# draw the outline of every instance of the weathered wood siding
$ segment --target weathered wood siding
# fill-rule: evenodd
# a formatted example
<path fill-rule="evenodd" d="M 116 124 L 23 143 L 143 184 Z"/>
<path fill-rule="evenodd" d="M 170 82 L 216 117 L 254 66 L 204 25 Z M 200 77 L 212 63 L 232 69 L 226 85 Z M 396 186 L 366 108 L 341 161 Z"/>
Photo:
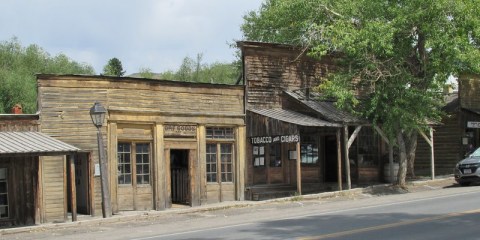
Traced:
<path fill-rule="evenodd" d="M 281 107 L 281 95 L 283 90 L 292 90 L 309 88 L 317 86 L 328 73 L 334 69 L 334 65 L 332 63 L 332 59 L 326 57 L 320 61 L 315 60 L 306 56 L 305 52 L 301 49 L 272 44 L 261 44 L 259 43 L 253 44 L 246 43 L 241 46 L 243 53 L 244 68 L 247 90 L 247 103 L 249 108 L 270 108 Z"/>
<path fill-rule="evenodd" d="M 166 182 L 169 177 L 169 146 L 164 146 L 164 125 L 169 124 L 190 124 L 204 130 L 206 126 L 219 126 L 240 127 L 245 125 L 244 86 L 203 84 L 130 78 L 121 78 L 97 76 L 58 75 L 38 75 L 38 92 L 41 128 L 43 132 L 86 151 L 92 152 L 93 164 L 99 164 L 96 135 L 96 129 L 91 122 L 89 111 L 95 101 L 99 101 L 109 111 L 105 125 L 102 129 L 103 140 L 107 149 L 110 174 L 110 182 L 112 205 L 114 211 L 118 210 L 122 204 L 116 200 L 124 201 L 121 190 L 117 189 L 116 164 L 116 141 L 129 140 L 150 142 L 151 146 L 152 191 L 157 193 L 144 193 L 143 188 L 138 194 L 140 201 L 144 202 L 143 208 L 148 209 L 152 206 L 158 210 L 169 207 L 170 187 Z M 200 170 L 205 174 L 204 162 L 205 146 L 201 145 L 205 143 L 204 133 L 197 135 L 196 139 L 192 139 L 195 146 L 189 149 L 196 159 L 192 164 L 196 169 L 192 173 L 197 174 Z M 100 180 L 98 176 L 94 180 L 94 208 L 99 210 L 95 214 L 101 213 L 101 197 Z M 203 184 L 201 196 L 194 196 L 196 202 L 204 202 L 208 191 Z M 195 179 L 194 184 L 196 195 L 200 195 L 200 185 L 198 183 L 205 177 Z M 236 139 L 245 140 L 244 136 Z M 200 163 L 198 167 L 197 158 Z"/>
<path fill-rule="evenodd" d="M 66 165 L 65 156 L 52 156 L 50 157 L 41 157 L 42 171 L 43 175 L 42 177 L 43 199 L 44 203 L 43 208 L 44 214 L 44 222 L 61 222 L 65 221 L 67 217 L 66 180 L 66 171 L 65 173 Z"/>

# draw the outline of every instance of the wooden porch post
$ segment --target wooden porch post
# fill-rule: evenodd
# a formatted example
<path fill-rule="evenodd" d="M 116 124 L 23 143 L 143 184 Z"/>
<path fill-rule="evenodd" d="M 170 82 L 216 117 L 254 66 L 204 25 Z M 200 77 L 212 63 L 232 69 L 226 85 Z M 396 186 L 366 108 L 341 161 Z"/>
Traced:
<path fill-rule="evenodd" d="M 301 178 L 302 180 L 301 173 L 301 152 L 300 142 L 297 142 L 296 146 L 297 156 L 296 168 L 297 172 L 297 191 L 300 196 L 302 193 L 302 189 Z"/>
<path fill-rule="evenodd" d="M 75 156 L 74 154 L 70 154 L 69 156 L 68 154 L 68 159 L 70 167 L 69 166 L 69 171 L 70 191 L 70 195 L 71 199 L 70 200 L 71 204 L 72 222 L 78 221 L 77 220 L 77 205 L 76 198 L 75 169 Z"/>
<path fill-rule="evenodd" d="M 341 131 L 339 127 L 337 130 L 336 138 L 337 142 L 337 174 L 339 191 L 342 191 L 342 176 L 341 171 L 342 173 L 341 155 Z"/>
<path fill-rule="evenodd" d="M 429 129 L 429 133 L 430 137 L 426 136 L 426 134 L 421 130 L 420 129 L 418 130 L 421 135 L 430 146 L 431 154 L 431 179 L 433 180 L 435 179 L 434 156 L 434 150 L 433 133 L 433 129 L 431 126 Z"/>
<path fill-rule="evenodd" d="M 349 148 L 350 148 L 348 139 L 349 139 L 348 127 L 346 124 L 344 127 L 344 144 L 345 160 L 346 176 L 347 186 L 347 190 L 350 190 L 351 188 L 351 182 L 349 156 Z"/>

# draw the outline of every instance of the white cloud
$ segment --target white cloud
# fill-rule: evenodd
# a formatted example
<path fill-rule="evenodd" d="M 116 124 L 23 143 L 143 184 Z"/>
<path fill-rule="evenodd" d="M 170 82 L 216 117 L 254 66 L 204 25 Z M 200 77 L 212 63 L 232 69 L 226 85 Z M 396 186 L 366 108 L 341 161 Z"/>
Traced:
<path fill-rule="evenodd" d="M 128 74 L 136 72 L 141 68 L 147 67 L 156 72 L 175 69 L 180 65 L 183 58 L 187 56 L 194 57 L 198 53 L 203 53 L 205 63 L 218 61 L 227 62 L 234 60 L 234 49 L 230 49 L 226 43 L 241 38 L 240 26 L 243 16 L 247 11 L 256 10 L 260 7 L 262 0 L 146 0 L 139 1 L 129 0 L 91 0 L 75 1 L 53 0 L 1 0 L 0 5 L 2 12 L 0 19 L 0 40 L 5 41 L 16 35 L 23 45 L 37 44 L 53 55 L 64 53 L 76 61 L 90 63 L 99 74 L 109 59 L 115 57 L 119 58 Z"/>

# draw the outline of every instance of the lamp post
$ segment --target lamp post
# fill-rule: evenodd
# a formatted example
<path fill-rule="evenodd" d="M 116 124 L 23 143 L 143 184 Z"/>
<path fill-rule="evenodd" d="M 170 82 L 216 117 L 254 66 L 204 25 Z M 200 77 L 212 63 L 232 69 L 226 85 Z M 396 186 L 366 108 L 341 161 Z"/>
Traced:
<path fill-rule="evenodd" d="M 105 151 L 101 132 L 101 128 L 103 125 L 107 111 L 99 102 L 95 102 L 95 104 L 90 109 L 90 115 L 93 123 L 97 129 L 97 135 L 98 149 L 100 168 L 101 193 L 102 197 L 102 210 L 103 218 L 111 217 L 112 211 L 111 207 L 110 194 L 108 180 L 108 176 L 107 165 L 105 157 Z"/>

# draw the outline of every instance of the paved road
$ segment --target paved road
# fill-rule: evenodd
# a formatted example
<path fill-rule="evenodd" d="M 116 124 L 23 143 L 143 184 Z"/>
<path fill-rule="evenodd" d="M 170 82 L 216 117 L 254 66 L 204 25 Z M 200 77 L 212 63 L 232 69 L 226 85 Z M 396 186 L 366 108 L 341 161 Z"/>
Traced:
<path fill-rule="evenodd" d="M 78 226 L 66 228 L 41 229 L 28 233 L 23 233 L 1 236 L 1 239 L 146 239 L 338 239 L 480 239 L 480 185 L 471 187 L 450 187 L 404 194 L 381 195 L 369 194 L 336 197 L 327 199 L 300 200 L 271 203 L 241 208 L 230 208 L 221 210 L 165 215 L 138 221 Z"/>

